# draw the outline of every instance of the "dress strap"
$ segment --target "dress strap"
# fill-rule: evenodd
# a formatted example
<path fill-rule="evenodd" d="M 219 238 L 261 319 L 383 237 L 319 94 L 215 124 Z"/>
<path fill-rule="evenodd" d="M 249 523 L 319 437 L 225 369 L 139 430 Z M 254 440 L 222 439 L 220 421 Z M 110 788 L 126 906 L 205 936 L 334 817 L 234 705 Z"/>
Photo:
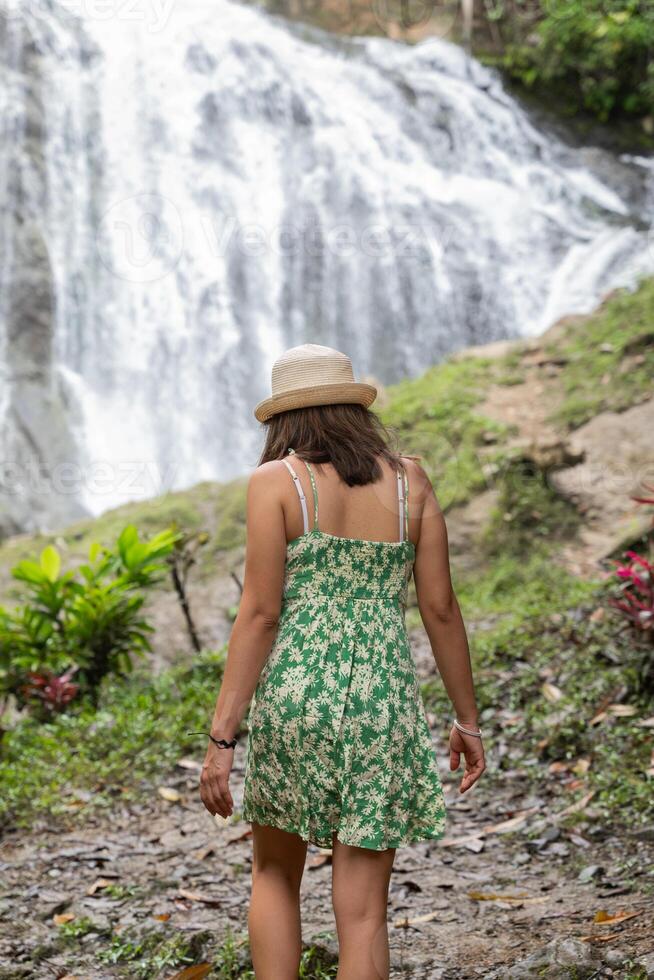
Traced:
<path fill-rule="evenodd" d="M 282 459 L 290 473 L 294 482 L 297 491 L 299 496 L 302 510 L 304 533 L 306 534 L 308 530 L 308 515 L 306 499 L 301 483 L 294 469 L 286 459 Z"/>
<path fill-rule="evenodd" d="M 314 529 L 318 529 L 318 497 L 316 485 L 312 469 L 307 460 L 304 460 L 304 462 L 310 477 L 312 487 L 314 502 L 314 523 L 313 525 Z"/>
<path fill-rule="evenodd" d="M 401 463 L 401 468 L 397 471 L 399 511 L 399 530 L 400 534 L 399 541 L 409 540 L 408 509 L 408 481 L 405 468 Z"/>

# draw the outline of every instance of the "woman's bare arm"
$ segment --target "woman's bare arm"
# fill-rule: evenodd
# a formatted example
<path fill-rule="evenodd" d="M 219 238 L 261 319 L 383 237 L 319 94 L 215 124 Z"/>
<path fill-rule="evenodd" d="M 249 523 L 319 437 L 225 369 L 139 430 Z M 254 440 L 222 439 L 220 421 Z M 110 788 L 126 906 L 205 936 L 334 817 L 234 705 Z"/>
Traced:
<path fill-rule="evenodd" d="M 211 735 L 229 740 L 236 734 L 247 709 L 276 634 L 281 605 L 286 546 L 284 516 L 281 502 L 279 462 L 261 465 L 251 476 L 248 484 L 246 524 L 246 553 L 243 591 L 237 615 L 231 631 L 225 668 L 211 726 Z M 233 801 L 227 784 L 234 750 L 219 748 L 210 742 L 201 779 L 201 796 L 209 812 L 227 816 L 232 812 Z"/>
<path fill-rule="evenodd" d="M 451 581 L 447 532 L 445 521 L 429 478 L 420 465 L 415 462 L 417 493 L 412 494 L 415 504 L 414 515 L 418 509 L 419 528 L 414 573 L 419 610 L 440 675 L 459 722 L 474 729 L 478 727 L 478 716 L 467 636 L 460 609 Z M 479 739 L 472 736 L 463 736 L 455 728 L 450 740 L 452 769 L 458 768 L 460 752 L 466 755 L 466 771 L 460 790 L 465 791 L 483 772 L 483 753 Z"/>

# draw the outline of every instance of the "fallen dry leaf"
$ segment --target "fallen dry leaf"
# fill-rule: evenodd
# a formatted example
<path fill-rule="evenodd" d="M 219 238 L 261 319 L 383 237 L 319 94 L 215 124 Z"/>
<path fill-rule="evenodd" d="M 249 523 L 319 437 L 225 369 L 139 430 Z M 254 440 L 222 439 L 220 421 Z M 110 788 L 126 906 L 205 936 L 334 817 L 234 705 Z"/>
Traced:
<path fill-rule="evenodd" d="M 572 767 L 572 771 L 578 775 L 583 775 L 588 772 L 591 765 L 591 760 L 585 757 L 581 757 L 576 761 Z"/>
<path fill-rule="evenodd" d="M 194 759 L 188 758 L 181 758 L 176 763 L 178 767 L 188 770 L 196 771 L 200 771 L 202 768 L 202 763 L 201 763 Z"/>
<path fill-rule="evenodd" d="M 620 911 L 614 915 L 611 915 L 604 910 L 599 910 L 596 914 L 593 920 L 595 924 L 600 926 L 616 924 L 638 916 L 642 914 L 642 910 L 631 912 Z"/>
<path fill-rule="evenodd" d="M 189 901 L 201 903 L 209 906 L 216 907 L 220 906 L 224 900 L 216 896 L 210 896 L 205 894 L 184 889 L 180 889 L 177 894 L 178 897 L 183 898 Z"/>
<path fill-rule="evenodd" d="M 558 702 L 563 696 L 563 691 L 555 685 L 546 681 L 541 686 L 541 692 L 548 702 L 554 703 Z"/>
<path fill-rule="evenodd" d="M 175 789 L 168 787 L 163 786 L 158 788 L 158 792 L 161 797 L 165 800 L 172 803 L 179 802 L 182 798 L 180 793 Z"/>
<path fill-rule="evenodd" d="M 486 834 L 491 833 L 503 833 L 511 831 L 525 822 L 527 818 L 537 812 L 539 807 L 534 806 L 519 812 L 512 817 L 498 823 L 487 825 L 482 829 L 482 833 Z"/>
<path fill-rule="evenodd" d="M 596 934 L 598 933 L 580 937 L 582 942 L 608 943 L 624 937 L 629 934 L 629 931 L 618 931 L 618 932 L 607 934 Z"/>
<path fill-rule="evenodd" d="M 76 916 L 72 913 L 61 913 L 53 916 L 53 922 L 57 925 L 61 925 L 65 924 L 74 920 Z"/>
<path fill-rule="evenodd" d="M 423 914 L 416 917 L 408 918 L 407 917 L 396 919 L 393 923 L 394 927 L 406 928 L 411 925 L 431 921 L 437 918 L 440 913 L 436 911 L 431 911 L 433 912 Z"/>
<path fill-rule="evenodd" d="M 312 857 L 308 862 L 309 869 L 314 869 L 329 864 L 331 864 L 332 860 L 331 852 L 327 853 L 321 853 Z"/>
<path fill-rule="evenodd" d="M 170 913 L 160 913 L 162 914 L 157 914 L 153 915 L 153 918 L 158 921 L 166 922 L 170 919 L 171 915 Z"/>
<path fill-rule="evenodd" d="M 449 838 L 441 838 L 438 842 L 439 846 L 446 847 L 463 845 L 470 841 L 477 840 L 479 839 L 478 834 L 469 834 L 457 837 Z"/>
<path fill-rule="evenodd" d="M 451 838 L 443 838 L 439 841 L 439 845 L 446 847 L 463 845 L 467 846 L 472 845 L 470 849 L 474 849 L 476 841 L 483 844 L 482 838 L 486 835 L 496 833 L 505 833 L 515 829 L 527 820 L 527 818 L 537 812 L 540 807 L 531 807 L 516 814 L 512 817 L 497 823 L 486 825 L 476 832 L 469 834 Z"/>
<path fill-rule="evenodd" d="M 94 895 L 98 891 L 111 885 L 115 883 L 113 880 L 106 878 L 98 878 L 91 884 L 87 890 L 87 895 Z"/>
<path fill-rule="evenodd" d="M 86 806 L 88 801 L 78 799 L 74 799 L 64 804 L 62 808 L 65 810 L 72 810 Z"/>
<path fill-rule="evenodd" d="M 549 818 L 553 821 L 556 821 L 561 817 L 571 813 L 578 812 L 586 807 L 588 803 L 594 796 L 596 791 L 592 790 L 586 794 L 579 800 L 554 814 Z"/>
<path fill-rule="evenodd" d="M 238 835 L 229 839 L 226 844 L 231 844 L 245 840 L 252 837 L 252 831 L 251 827 L 244 830 Z"/>
<path fill-rule="evenodd" d="M 643 727 L 654 728 L 654 716 L 649 718 L 645 719 L 638 722 L 639 727 Z"/>
<path fill-rule="evenodd" d="M 211 963 L 204 962 L 199 964 L 187 967 L 167 979 L 169 980 L 203 980 L 213 968 Z"/>
<path fill-rule="evenodd" d="M 207 846 L 196 851 L 194 856 L 197 861 L 203 861 L 209 856 L 216 853 L 216 847 L 213 843 Z"/>
<path fill-rule="evenodd" d="M 468 897 L 476 901 L 499 901 L 512 903 L 533 904 L 545 902 L 549 900 L 549 896 L 532 897 L 528 895 L 518 895 L 494 893 L 485 893 L 473 891 L 468 893 Z"/>
<path fill-rule="evenodd" d="M 610 704 L 607 710 L 613 715 L 617 717 L 630 717 L 637 714 L 637 709 L 635 706 L 626 704 L 619 704 Z"/>

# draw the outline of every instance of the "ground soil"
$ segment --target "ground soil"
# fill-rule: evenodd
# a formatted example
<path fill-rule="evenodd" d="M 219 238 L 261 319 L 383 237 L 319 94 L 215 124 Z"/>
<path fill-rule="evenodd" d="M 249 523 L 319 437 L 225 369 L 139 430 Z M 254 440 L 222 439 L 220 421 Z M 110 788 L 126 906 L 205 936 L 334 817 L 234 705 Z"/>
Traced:
<path fill-rule="evenodd" d="M 432 733 L 445 787 L 448 812 L 446 838 L 397 849 L 391 883 L 388 910 L 393 977 L 451 980 L 508 978 L 510 967 L 554 939 L 574 938 L 588 943 L 596 956 L 597 977 L 629 977 L 627 963 L 654 949 L 654 829 L 631 833 L 628 824 L 613 829 L 605 826 L 588 798 L 569 814 L 570 801 L 579 797 L 579 783 L 544 767 L 539 781 L 511 768 L 500 772 L 493 758 L 481 782 L 465 795 L 458 794 L 459 775 L 450 773 L 441 726 Z M 62 831 L 45 829 L 8 836 L 0 848 L 0 979 L 73 977 L 82 980 L 137 976 L 130 965 L 107 967 L 97 957 L 109 938 L 92 932 L 76 948 L 62 952 L 53 942 L 58 930 L 54 915 L 87 916 L 117 934 L 133 927 L 224 936 L 227 930 L 246 938 L 252 845 L 249 824 L 237 819 L 243 790 L 244 742 L 237 747 L 231 785 L 236 811 L 228 826 L 219 826 L 203 807 L 197 790 L 201 754 L 181 762 L 143 803 L 128 810 L 118 802 L 114 813 Z M 337 951 L 330 895 L 331 854 L 309 844 L 302 888 L 303 941 Z M 426 642 L 417 635 L 412 643 L 419 675 L 424 679 L 435 670 Z M 598 912 L 635 914 L 614 925 L 593 922 Z M 180 795 L 174 803 L 163 799 L 160 788 Z M 108 894 L 107 886 L 122 886 L 122 896 Z M 159 975 L 166 980 L 177 971 L 168 969 Z"/>

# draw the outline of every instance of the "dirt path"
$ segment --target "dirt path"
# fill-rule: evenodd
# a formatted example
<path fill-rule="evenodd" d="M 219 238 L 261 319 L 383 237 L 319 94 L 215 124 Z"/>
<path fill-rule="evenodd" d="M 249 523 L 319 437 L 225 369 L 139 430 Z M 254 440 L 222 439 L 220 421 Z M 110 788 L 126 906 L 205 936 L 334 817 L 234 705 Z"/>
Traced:
<path fill-rule="evenodd" d="M 505 443 L 508 450 L 521 450 L 546 463 L 551 487 L 575 503 L 583 518 L 578 537 L 560 552 L 559 560 L 572 574 L 595 577 L 604 558 L 613 554 L 623 543 L 644 534 L 649 525 L 649 516 L 631 500 L 631 496 L 643 493 L 645 485 L 654 483 L 654 460 L 651 434 L 654 429 L 654 398 L 620 412 L 604 411 L 570 433 L 558 430 L 549 420 L 562 397 L 559 379 L 560 365 L 556 358 L 547 354 L 545 348 L 566 326 L 563 320 L 535 341 L 523 343 L 519 371 L 522 381 L 517 384 L 492 384 L 479 408 L 480 415 L 514 427 L 514 433 Z M 455 553 L 469 551 L 486 520 L 494 501 L 493 492 L 488 491 L 464 506 L 450 511 Z M 504 342 L 468 349 L 458 356 L 465 357 L 477 355 L 500 357 L 514 347 Z"/>
<path fill-rule="evenodd" d="M 594 960 L 593 971 L 578 976 L 628 976 L 618 965 L 654 949 L 653 833 L 609 835 L 594 817 L 591 803 L 579 811 L 575 827 L 564 829 L 552 816 L 569 805 L 565 793 L 544 782 L 543 791 L 534 796 L 518 772 L 510 772 L 495 786 L 491 777 L 466 797 L 459 797 L 444 758 L 440 761 L 447 786 L 449 824 L 445 841 L 420 843 L 397 851 L 388 905 L 394 977 L 439 978 L 446 980 L 511 977 L 510 967 L 551 942 L 597 936 L 576 949 Z M 7 839 L 0 850 L 0 871 L 3 883 L 0 895 L 0 978 L 55 978 L 73 976 L 80 980 L 140 976 L 129 963 L 122 967 L 103 965 L 97 954 L 111 942 L 96 930 L 112 930 L 117 935 L 129 928 L 190 936 L 209 930 L 218 940 L 228 930 L 245 937 L 252 845 L 246 822 L 219 827 L 202 807 L 197 794 L 197 769 L 180 766 L 165 785 L 180 794 L 179 802 L 167 802 L 155 792 L 147 803 L 130 813 L 117 808 L 113 818 L 71 832 L 44 832 Z M 330 858 L 310 844 L 302 888 L 304 941 L 336 949 L 330 898 Z M 52 916 L 63 914 L 92 918 L 97 928 L 64 952 L 55 941 L 59 929 Z M 238 746 L 232 782 L 237 812 L 242 795 L 244 744 Z M 636 914 L 620 923 L 602 926 L 592 923 L 597 911 Z M 176 969 L 164 970 L 157 977 L 172 977 Z M 445 747 L 436 740 L 440 758 Z"/>

